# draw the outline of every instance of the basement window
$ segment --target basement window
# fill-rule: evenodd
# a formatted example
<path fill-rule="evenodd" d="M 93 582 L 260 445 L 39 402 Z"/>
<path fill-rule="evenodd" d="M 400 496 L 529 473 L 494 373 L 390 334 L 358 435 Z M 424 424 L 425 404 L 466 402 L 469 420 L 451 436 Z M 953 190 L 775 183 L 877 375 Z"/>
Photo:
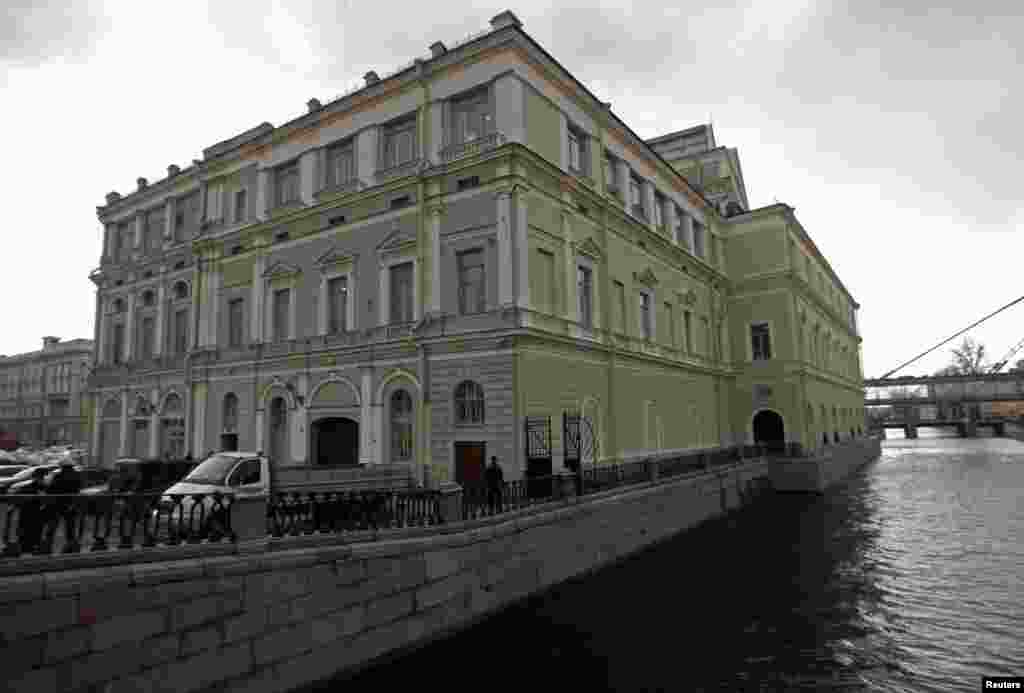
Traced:
<path fill-rule="evenodd" d="M 121 286 L 124 284 L 123 280 L 116 280 L 115 282 L 115 286 Z"/>
<path fill-rule="evenodd" d="M 404 195 L 399 197 L 393 198 L 390 202 L 390 209 L 397 209 L 405 207 L 409 205 L 411 200 L 410 195 Z"/>
<path fill-rule="evenodd" d="M 241 254 L 244 250 L 244 247 L 241 245 L 235 245 L 231 250 L 231 255 L 237 255 Z"/>
<path fill-rule="evenodd" d="M 148 279 L 153 277 L 153 271 L 149 270 L 144 273 L 144 278 Z"/>
<path fill-rule="evenodd" d="M 328 227 L 343 224 L 346 222 L 346 217 L 343 215 L 339 215 L 328 218 Z"/>
<path fill-rule="evenodd" d="M 183 261 L 177 261 L 179 262 L 175 263 L 174 268 L 176 270 L 184 269 L 185 267 L 185 262 Z"/>
<path fill-rule="evenodd" d="M 290 231 L 282 231 L 275 234 L 274 237 L 275 242 L 283 242 L 289 240 L 290 236 Z"/>
<path fill-rule="evenodd" d="M 479 187 L 480 183 L 479 175 L 460 179 L 457 182 L 457 190 L 461 192 L 468 189 Z"/>

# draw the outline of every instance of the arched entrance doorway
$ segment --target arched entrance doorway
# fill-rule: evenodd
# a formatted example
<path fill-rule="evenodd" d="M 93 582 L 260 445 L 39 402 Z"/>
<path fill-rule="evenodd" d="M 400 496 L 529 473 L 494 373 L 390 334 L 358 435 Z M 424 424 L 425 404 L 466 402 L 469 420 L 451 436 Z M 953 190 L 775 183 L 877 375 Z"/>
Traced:
<path fill-rule="evenodd" d="M 756 414 L 753 420 L 754 444 L 766 446 L 770 452 L 783 452 L 785 448 L 785 433 L 783 419 L 778 413 L 770 410 L 762 410 Z"/>
<path fill-rule="evenodd" d="M 269 442 L 268 451 L 272 462 L 276 464 L 286 463 L 290 459 L 287 453 L 288 432 L 287 427 L 288 422 L 287 411 L 287 404 L 283 398 L 277 397 L 272 400 L 269 409 Z"/>
<path fill-rule="evenodd" d="M 332 466 L 356 466 L 359 462 L 359 424 L 352 419 L 341 417 L 321 418 L 311 425 L 311 439 L 312 457 L 317 465 Z"/>

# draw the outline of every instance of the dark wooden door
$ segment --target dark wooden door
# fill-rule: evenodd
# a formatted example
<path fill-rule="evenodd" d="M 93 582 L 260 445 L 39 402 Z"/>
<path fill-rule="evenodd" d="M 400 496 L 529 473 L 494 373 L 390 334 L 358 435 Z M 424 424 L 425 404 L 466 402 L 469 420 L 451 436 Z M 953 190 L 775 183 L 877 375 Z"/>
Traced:
<path fill-rule="evenodd" d="M 486 442 L 455 442 L 455 481 L 461 485 L 478 485 L 484 482 L 484 470 L 486 455 Z"/>

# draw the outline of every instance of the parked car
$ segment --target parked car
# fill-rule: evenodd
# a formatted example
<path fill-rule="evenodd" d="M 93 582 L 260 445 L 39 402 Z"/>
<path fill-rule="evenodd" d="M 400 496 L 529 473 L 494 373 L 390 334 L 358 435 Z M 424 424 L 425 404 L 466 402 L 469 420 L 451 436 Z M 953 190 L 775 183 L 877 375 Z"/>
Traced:
<path fill-rule="evenodd" d="M 171 461 L 156 459 L 122 458 L 115 462 L 113 469 L 109 471 L 109 477 L 106 482 L 86 491 L 93 494 L 102 493 L 160 493 L 181 479 L 194 467 L 194 463 L 182 461 Z"/>

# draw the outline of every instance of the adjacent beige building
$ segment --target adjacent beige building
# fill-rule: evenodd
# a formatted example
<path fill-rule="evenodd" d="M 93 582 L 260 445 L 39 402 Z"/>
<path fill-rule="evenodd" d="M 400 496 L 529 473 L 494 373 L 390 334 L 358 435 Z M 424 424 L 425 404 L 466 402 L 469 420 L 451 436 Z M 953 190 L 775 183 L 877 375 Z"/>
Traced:
<path fill-rule="evenodd" d="M 24 445 L 86 444 L 88 431 L 85 423 L 87 412 L 86 384 L 93 357 L 93 342 L 84 338 L 62 342 L 56 337 L 48 336 L 43 338 L 43 348 L 37 351 L 9 356 L 0 356 L 0 432 L 12 434 Z"/>

